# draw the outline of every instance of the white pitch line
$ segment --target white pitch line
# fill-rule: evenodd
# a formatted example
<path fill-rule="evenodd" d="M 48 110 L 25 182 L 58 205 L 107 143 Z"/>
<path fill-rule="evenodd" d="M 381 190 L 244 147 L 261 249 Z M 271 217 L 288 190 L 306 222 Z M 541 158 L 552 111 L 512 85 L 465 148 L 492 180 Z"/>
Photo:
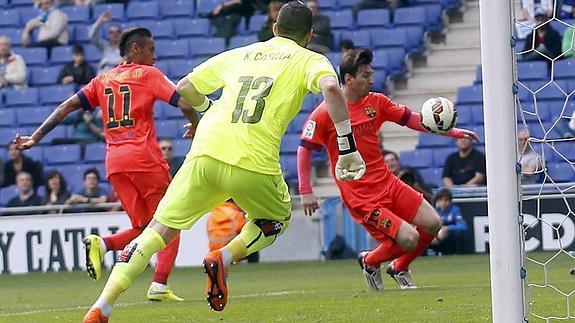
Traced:
<path fill-rule="evenodd" d="M 81 310 L 86 310 L 90 308 L 90 306 L 75 306 L 77 307 L 57 308 L 36 310 L 20 312 L 10 313 L 0 313 L 0 317 L 23 316 L 46 313 Z M 306 291 L 300 290 L 298 291 L 283 291 L 263 293 L 257 293 L 234 296 L 228 297 L 231 299 L 256 298 L 257 297 L 268 297 L 281 296 L 306 293 Z M 140 302 L 120 303 L 115 305 L 115 307 L 128 307 L 150 303 L 151 302 L 145 301 Z M 204 299 L 190 299 L 194 301 L 199 301 Z"/>

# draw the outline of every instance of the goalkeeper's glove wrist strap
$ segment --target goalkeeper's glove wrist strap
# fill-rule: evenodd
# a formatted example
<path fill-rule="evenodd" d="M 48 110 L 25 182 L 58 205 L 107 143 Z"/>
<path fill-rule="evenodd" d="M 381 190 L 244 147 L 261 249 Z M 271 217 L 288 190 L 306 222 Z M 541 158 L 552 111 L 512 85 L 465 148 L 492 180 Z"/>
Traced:
<path fill-rule="evenodd" d="M 199 106 L 193 106 L 194 109 L 200 113 L 204 113 L 205 112 L 212 106 L 213 102 L 206 96 L 204 96 L 204 102 Z"/>
<path fill-rule="evenodd" d="M 339 155 L 346 155 L 354 152 L 357 151 L 356 144 L 352 133 L 351 132 L 346 135 L 342 136 L 337 135 L 337 141 L 338 145 Z"/>

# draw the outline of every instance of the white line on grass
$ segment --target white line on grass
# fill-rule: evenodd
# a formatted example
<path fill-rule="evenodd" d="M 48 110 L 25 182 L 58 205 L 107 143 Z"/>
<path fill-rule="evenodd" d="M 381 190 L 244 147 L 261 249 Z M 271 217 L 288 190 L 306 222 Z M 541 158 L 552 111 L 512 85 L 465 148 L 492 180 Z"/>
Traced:
<path fill-rule="evenodd" d="M 46 309 L 42 309 L 29 311 L 10 313 L 0 313 L 0 317 L 23 316 L 46 313 L 69 311 L 86 310 L 90 308 L 90 306 L 78 306 L 74 307 L 58 308 Z M 269 297 L 290 295 L 297 294 L 309 293 L 314 291 L 306 291 L 301 290 L 297 291 L 283 291 L 263 293 L 257 293 L 241 295 L 234 296 L 230 296 L 231 299 L 253 298 L 258 297 Z M 151 302 L 145 301 L 140 302 L 122 303 L 115 304 L 115 307 L 128 307 L 150 303 Z M 193 301 L 200 301 L 200 299 L 190 299 Z M 201 299 L 202 301 L 205 299 Z"/>

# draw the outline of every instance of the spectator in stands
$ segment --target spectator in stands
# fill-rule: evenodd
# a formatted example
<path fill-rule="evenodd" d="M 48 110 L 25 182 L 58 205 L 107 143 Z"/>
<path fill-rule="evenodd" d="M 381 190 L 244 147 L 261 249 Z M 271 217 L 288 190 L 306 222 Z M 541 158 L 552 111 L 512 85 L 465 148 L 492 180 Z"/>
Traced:
<path fill-rule="evenodd" d="M 515 1 L 515 15 L 517 22 L 515 26 L 517 37 L 520 39 L 525 39 L 536 25 L 535 14 L 537 10 L 543 13 L 548 17 L 553 17 L 553 0 L 522 0 L 520 1 Z"/>
<path fill-rule="evenodd" d="M 64 119 L 64 124 L 70 125 L 74 125 L 74 131 L 71 138 L 58 138 L 53 140 L 51 144 L 72 144 L 79 143 L 83 145 L 91 143 L 102 142 L 104 138 L 102 114 L 101 110 L 95 110 L 91 111 L 79 111 L 70 115 Z"/>
<path fill-rule="evenodd" d="M 435 207 L 437 212 L 440 216 L 442 221 L 442 227 L 435 239 L 431 243 L 430 248 L 442 254 L 463 254 L 464 248 L 465 236 L 468 230 L 468 226 L 462 215 L 461 211 L 458 206 L 452 203 L 452 194 L 450 190 L 446 188 L 443 188 L 438 191 L 435 198 Z"/>
<path fill-rule="evenodd" d="M 574 34 L 575 28 L 571 27 L 569 27 L 565 29 L 562 40 L 562 49 L 563 57 L 566 58 L 571 58 L 575 57 L 575 47 Z"/>
<path fill-rule="evenodd" d="M 407 0 L 361 0 L 353 6 L 353 10 L 354 18 L 357 19 L 357 15 L 359 11 L 366 9 L 388 9 L 392 11 L 398 8 L 407 6 Z"/>
<path fill-rule="evenodd" d="M 61 173 L 57 171 L 50 171 L 46 176 L 46 195 L 42 200 L 41 205 L 64 205 L 71 195 L 67 188 L 67 183 Z"/>
<path fill-rule="evenodd" d="M 62 45 L 67 45 L 69 40 L 68 23 L 68 18 L 66 14 L 60 10 L 56 8 L 54 0 L 40 0 L 39 5 L 42 11 L 40 15 L 28 21 L 25 26 L 22 32 L 22 44 L 25 46 L 31 46 L 52 47 Z M 31 41 L 31 35 L 30 34 L 34 29 L 38 29 L 37 39 L 35 41 Z"/>
<path fill-rule="evenodd" d="M 99 186 L 100 175 L 97 169 L 93 168 L 88 168 L 84 173 L 84 189 L 77 194 L 73 194 L 66 202 L 66 204 L 91 204 L 106 203 L 108 199 L 106 190 Z"/>
<path fill-rule="evenodd" d="M 58 77 L 58 83 L 65 85 L 74 83 L 79 86 L 84 85 L 89 83 L 92 78 L 94 78 L 95 74 L 94 70 L 90 64 L 85 60 L 84 50 L 82 46 L 78 44 L 73 46 L 72 53 L 72 61 L 65 64 L 60 71 Z"/>
<path fill-rule="evenodd" d="M 228 0 L 216 6 L 213 11 L 207 14 L 200 14 L 200 18 L 210 18 L 212 25 L 217 29 L 213 36 L 226 38 L 226 45 L 229 45 L 229 41 L 234 34 L 236 28 L 240 22 L 243 16 L 248 21 L 253 14 L 257 6 L 256 1 L 252 0 Z"/>
<path fill-rule="evenodd" d="M 159 145 L 163 155 L 163 157 L 168 163 L 172 177 L 175 175 L 183 163 L 186 158 L 174 156 L 173 145 L 171 140 L 165 138 L 160 140 L 159 141 Z"/>
<path fill-rule="evenodd" d="M 258 34 L 258 40 L 263 42 L 268 40 L 274 37 L 273 30 L 272 32 L 273 25 L 277 20 L 277 18 L 279 11 L 283 5 L 283 3 L 279 1 L 270 1 L 267 11 L 267 15 L 268 19 L 262 26 L 261 30 Z"/>
<path fill-rule="evenodd" d="M 523 129 L 518 132 L 518 147 L 520 156 L 521 170 L 521 184 L 533 184 L 537 183 L 540 173 L 543 169 L 543 165 L 542 160 L 540 156 L 534 152 L 531 146 L 527 141 L 529 137 L 529 132 L 527 129 Z"/>
<path fill-rule="evenodd" d="M 9 159 L 4 166 L 4 180 L 3 187 L 10 186 L 16 184 L 17 173 L 24 172 L 31 174 L 33 183 L 35 189 L 43 183 L 43 168 L 41 164 L 24 155 L 22 151 L 18 149 L 15 143 L 11 142 L 8 146 L 8 155 Z"/>
<path fill-rule="evenodd" d="M 5 36 L 0 36 L 0 88 L 22 88 L 27 86 L 27 69 L 26 64 L 22 56 L 13 52 L 11 45 L 11 40 Z"/>
<path fill-rule="evenodd" d="M 457 185 L 466 186 L 472 186 L 485 185 L 486 173 L 486 164 L 484 154 L 474 148 L 471 139 L 467 138 L 459 138 L 455 141 L 458 147 L 458 151 L 449 155 L 446 160 L 443 171 L 443 182 L 446 187 L 450 188 Z"/>
<path fill-rule="evenodd" d="M 399 157 L 396 152 L 390 151 L 384 151 L 384 158 L 385 162 L 392 173 L 401 180 L 419 192 L 423 194 L 424 198 L 430 202 L 434 201 L 433 200 L 433 196 L 430 189 L 426 184 L 417 169 L 407 166 L 403 166 L 400 161 Z"/>
<path fill-rule="evenodd" d="M 352 51 L 355 47 L 355 46 L 352 40 L 348 39 L 342 39 L 339 43 L 339 49 L 342 56 Z"/>
<path fill-rule="evenodd" d="M 111 24 L 107 30 L 108 36 L 108 42 L 103 40 L 100 35 L 100 29 L 102 25 L 110 21 L 112 16 L 110 11 L 105 11 L 100 15 L 96 21 L 90 28 L 88 32 L 88 35 L 91 40 L 102 53 L 102 57 L 99 63 L 99 67 L 98 74 L 101 74 L 113 68 L 122 62 L 123 58 L 120 56 L 120 52 L 118 46 L 122 30 L 118 24 Z"/>
<path fill-rule="evenodd" d="M 561 5 L 557 5 L 559 17 L 561 19 L 571 19 L 575 18 L 575 0 L 562 0 L 562 1 Z"/>
<path fill-rule="evenodd" d="M 560 55 L 562 42 L 560 34 L 552 27 L 550 23 L 544 24 L 548 19 L 548 14 L 545 10 L 538 8 L 535 12 L 535 17 L 537 28 L 527 36 L 523 51 L 527 52 L 522 56 L 526 60 L 538 60 L 547 61 L 550 67 L 552 62 L 549 58 L 554 59 Z"/>
<path fill-rule="evenodd" d="M 41 205 L 41 200 L 39 196 L 34 192 L 32 176 L 29 172 L 22 171 L 17 174 L 16 181 L 16 185 L 19 191 L 19 195 L 9 200 L 6 206 L 9 207 L 16 207 L 37 206 Z"/>
<path fill-rule="evenodd" d="M 307 48 L 313 51 L 324 54 L 330 52 L 331 42 L 331 25 L 330 18 L 326 16 L 320 15 L 319 10 L 319 3 L 315 0 L 311 0 L 306 3 L 308 7 L 311 11 L 313 16 L 313 36 L 310 42 L 307 46 Z"/>

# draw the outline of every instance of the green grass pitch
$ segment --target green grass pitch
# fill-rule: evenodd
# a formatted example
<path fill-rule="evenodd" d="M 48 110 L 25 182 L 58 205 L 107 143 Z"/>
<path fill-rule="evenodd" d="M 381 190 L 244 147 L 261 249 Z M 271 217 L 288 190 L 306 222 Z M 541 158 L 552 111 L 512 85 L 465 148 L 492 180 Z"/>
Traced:
<path fill-rule="evenodd" d="M 403 291 L 386 275 L 384 279 L 385 290 L 381 292 L 368 291 L 355 260 L 250 264 L 243 264 L 232 267 L 228 280 L 230 295 L 227 308 L 221 313 L 211 311 L 203 298 L 205 279 L 201 268 L 176 269 L 170 280 L 172 288 L 187 301 L 180 303 L 147 303 L 145 296 L 152 270 L 147 270 L 120 299 L 110 322 L 204 322 L 208 321 L 239 322 L 294 322 L 299 321 L 324 322 L 487 322 L 491 319 L 488 255 L 422 257 L 412 265 L 413 277 L 420 289 Z M 97 297 L 105 281 L 93 282 L 83 272 L 0 276 L 0 322 L 80 322 L 87 309 Z M 567 299 L 551 289 L 532 290 L 533 308 L 544 314 L 566 315 Z M 562 254 L 548 268 L 548 279 L 568 292 L 575 288 L 575 277 L 569 275 L 569 268 L 575 265 L 572 259 Z M 529 278 L 536 282 L 543 282 L 543 267 L 529 266 Z M 534 255 L 538 260 L 549 259 L 553 254 L 542 253 Z M 530 322 L 539 322 L 533 316 Z"/>

